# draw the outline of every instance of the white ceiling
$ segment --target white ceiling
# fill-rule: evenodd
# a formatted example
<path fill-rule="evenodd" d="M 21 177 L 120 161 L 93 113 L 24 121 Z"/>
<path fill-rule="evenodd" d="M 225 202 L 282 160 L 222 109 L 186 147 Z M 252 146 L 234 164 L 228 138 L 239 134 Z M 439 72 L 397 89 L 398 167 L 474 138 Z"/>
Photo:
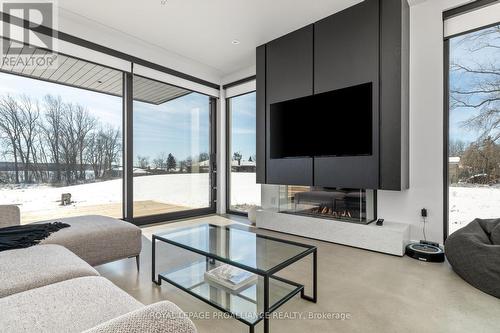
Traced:
<path fill-rule="evenodd" d="M 255 61 L 255 47 L 259 45 L 353 5 L 364 0 L 156 0 L 144 0 L 140 1 L 128 0 L 64 0 L 58 2 L 60 9 L 90 19 L 144 41 L 214 68 L 226 75 L 253 65 Z M 241 41 L 238 45 L 231 44 L 234 39 Z"/>

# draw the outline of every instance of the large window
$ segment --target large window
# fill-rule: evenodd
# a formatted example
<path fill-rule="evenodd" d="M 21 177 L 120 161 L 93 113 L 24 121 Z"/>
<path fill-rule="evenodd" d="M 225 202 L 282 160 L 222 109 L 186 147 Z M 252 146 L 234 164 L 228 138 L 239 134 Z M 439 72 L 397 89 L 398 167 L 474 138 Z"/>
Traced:
<path fill-rule="evenodd" d="M 256 183 L 256 93 L 253 92 L 234 97 L 228 99 L 228 116 L 227 120 L 228 124 L 228 156 L 229 161 L 228 170 L 228 208 L 229 212 L 247 213 L 251 207 L 259 206 L 261 202 L 261 185 Z"/>
<path fill-rule="evenodd" d="M 448 171 L 448 234 L 466 225 L 475 218 L 498 218 L 500 214 L 500 53 L 500 24 L 449 39 L 449 104 Z"/>
<path fill-rule="evenodd" d="M 136 75 L 132 77 L 132 99 L 124 98 L 124 88 L 129 88 L 130 74 L 88 61 L 39 49 L 18 51 L 10 41 L 9 62 L 3 62 L 0 67 L 0 203 L 20 206 L 22 223 L 84 215 L 95 214 L 128 219 L 135 223 L 145 223 L 179 217 L 214 212 L 215 182 L 211 155 L 214 151 L 212 119 L 215 103 L 212 97 Z M 16 65 L 36 54 L 56 57 L 55 66 L 43 66 L 34 61 L 32 65 Z M 123 123 L 132 125 L 124 134 Z M 133 190 L 124 193 L 123 183 Z"/>
<path fill-rule="evenodd" d="M 211 100 L 208 96 L 138 76 L 134 76 L 133 131 L 133 156 L 134 160 L 133 177 L 134 198 L 133 211 L 134 217 L 175 213 L 196 209 L 208 208 L 212 206 L 211 166 L 210 162 L 211 146 Z"/>
<path fill-rule="evenodd" d="M 73 58 L 58 55 L 58 68 L 47 69 L 32 67 L 16 68 L 3 64 L 0 75 L 0 203 L 18 205 L 21 211 L 22 223 L 79 215 L 96 214 L 122 218 L 122 72 Z"/>

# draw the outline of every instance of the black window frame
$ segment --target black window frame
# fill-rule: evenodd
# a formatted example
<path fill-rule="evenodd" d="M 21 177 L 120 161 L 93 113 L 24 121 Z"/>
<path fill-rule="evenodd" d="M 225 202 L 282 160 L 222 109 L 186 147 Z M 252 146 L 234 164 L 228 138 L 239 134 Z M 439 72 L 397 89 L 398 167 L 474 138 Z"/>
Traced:
<path fill-rule="evenodd" d="M 216 124 L 217 102 L 218 98 L 196 91 L 185 88 L 183 88 L 209 97 L 210 136 L 209 141 L 210 153 L 209 151 L 210 160 L 209 175 L 210 181 L 209 183 L 210 199 L 209 207 L 191 209 L 175 212 L 165 213 L 153 215 L 134 217 L 133 212 L 133 197 L 134 193 L 133 188 L 133 176 L 132 172 L 133 168 L 133 135 L 129 137 L 131 141 L 126 153 L 130 163 L 128 169 L 129 174 L 126 181 L 128 190 L 127 195 L 130 196 L 127 206 L 127 210 L 130 210 L 130 217 L 126 220 L 137 225 L 144 225 L 158 223 L 171 223 L 181 219 L 213 214 L 216 214 L 217 190 L 216 151 L 217 152 Z M 133 87 L 130 93 L 127 97 L 126 105 L 130 105 L 131 110 L 127 117 L 127 126 L 131 126 L 133 133 Z M 133 73 L 127 73 L 130 74 L 133 86 L 133 76 L 138 76 L 172 86 L 176 86 L 175 85 Z"/>
<path fill-rule="evenodd" d="M 450 67 L 450 39 L 491 27 L 499 25 L 500 21 L 498 22 L 478 27 L 452 35 L 444 37 L 443 44 L 443 86 L 444 90 L 443 111 L 443 243 L 449 235 L 449 151 L 449 134 L 450 130 L 449 125 L 449 105 L 450 93 L 449 89 Z M 443 27 L 445 20 L 500 2 L 499 0 L 478 0 L 443 12 Z"/>

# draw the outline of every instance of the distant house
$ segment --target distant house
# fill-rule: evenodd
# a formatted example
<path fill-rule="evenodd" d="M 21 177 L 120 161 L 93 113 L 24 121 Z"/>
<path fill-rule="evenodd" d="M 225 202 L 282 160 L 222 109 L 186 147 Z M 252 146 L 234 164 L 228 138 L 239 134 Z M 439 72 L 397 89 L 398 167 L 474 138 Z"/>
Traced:
<path fill-rule="evenodd" d="M 232 172 L 256 172 L 256 165 L 255 161 L 248 161 L 240 160 L 239 162 L 236 160 L 232 160 L 231 163 L 231 168 Z"/>
<path fill-rule="evenodd" d="M 209 172 L 210 166 L 210 161 L 208 160 L 203 160 L 205 161 L 195 162 L 197 163 L 192 163 L 192 172 L 206 173 Z"/>
<path fill-rule="evenodd" d="M 138 176 L 150 174 L 150 172 L 144 169 L 140 168 L 133 168 L 133 174 L 134 176 Z"/>
<path fill-rule="evenodd" d="M 449 177 L 449 181 L 452 183 L 458 183 L 459 179 L 459 175 L 460 163 L 461 158 L 459 157 L 449 157 L 448 165 L 449 171 L 448 173 Z"/>
<path fill-rule="evenodd" d="M 116 165 L 112 166 L 112 177 L 123 177 L 123 167 L 121 166 Z"/>

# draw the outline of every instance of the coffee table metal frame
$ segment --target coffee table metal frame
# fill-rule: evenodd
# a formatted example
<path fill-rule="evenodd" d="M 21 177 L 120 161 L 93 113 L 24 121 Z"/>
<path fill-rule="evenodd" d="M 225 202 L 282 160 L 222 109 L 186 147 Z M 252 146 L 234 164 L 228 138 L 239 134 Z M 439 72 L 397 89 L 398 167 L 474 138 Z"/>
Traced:
<path fill-rule="evenodd" d="M 304 251 L 267 270 L 257 269 L 219 256 L 205 251 L 190 247 L 163 237 L 157 234 L 153 234 L 152 239 L 152 280 L 155 284 L 160 285 L 162 280 L 184 291 L 219 310 L 229 314 L 236 319 L 249 326 L 249 332 L 254 333 L 256 325 L 263 320 L 264 324 L 264 333 L 269 333 L 269 324 L 270 314 L 275 311 L 281 306 L 293 297 L 300 292 L 301 298 L 310 302 L 317 303 L 317 248 L 314 246 L 268 236 L 256 234 L 256 237 L 301 247 L 304 247 Z M 253 322 L 248 321 L 241 317 L 216 304 L 210 300 L 175 282 L 160 273 L 156 277 L 156 241 L 158 240 L 200 255 L 205 256 L 206 260 L 214 260 L 231 265 L 263 277 L 264 281 L 264 312 L 259 315 L 257 320 Z M 313 254 L 313 275 L 312 296 L 305 295 L 304 285 L 279 277 L 275 276 L 275 274 L 310 254 Z M 291 285 L 297 287 L 293 291 L 273 305 L 269 305 L 269 281 L 271 278 Z M 228 229 L 228 226 L 223 227 L 210 224 L 208 225 Z M 190 227 L 184 229 L 189 229 Z"/>

